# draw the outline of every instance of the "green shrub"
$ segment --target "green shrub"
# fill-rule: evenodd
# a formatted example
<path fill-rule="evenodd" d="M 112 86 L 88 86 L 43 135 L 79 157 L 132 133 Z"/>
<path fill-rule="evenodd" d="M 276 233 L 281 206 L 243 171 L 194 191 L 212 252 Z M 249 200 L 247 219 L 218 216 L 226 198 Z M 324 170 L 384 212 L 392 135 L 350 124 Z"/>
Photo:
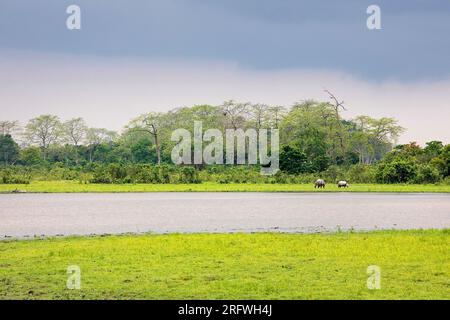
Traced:
<path fill-rule="evenodd" d="M 138 168 L 135 173 L 135 181 L 138 183 L 155 183 L 158 179 L 158 175 L 156 170 L 153 166 L 147 165 L 141 165 L 136 168 Z"/>
<path fill-rule="evenodd" d="M 111 163 L 110 165 L 109 163 L 107 170 L 111 178 L 113 183 L 122 183 L 126 182 L 124 180 L 127 176 L 127 170 L 120 164 L 115 163 Z"/>
<path fill-rule="evenodd" d="M 417 177 L 417 166 L 413 160 L 407 159 L 397 159 L 391 162 L 380 164 L 377 169 L 376 176 L 377 181 L 383 183 L 402 183 L 413 182 Z"/>
<path fill-rule="evenodd" d="M 47 181 L 70 180 L 75 180 L 79 177 L 79 173 L 75 170 L 70 169 L 62 167 L 53 167 L 55 168 L 51 168 L 46 174 L 45 172 L 44 176 L 40 178 L 43 179 Z"/>
<path fill-rule="evenodd" d="M 113 182 L 113 179 L 111 175 L 105 166 L 99 166 L 93 171 L 92 175 L 92 179 L 89 181 L 92 183 L 103 183 L 108 184 Z"/>
<path fill-rule="evenodd" d="M 0 171 L 0 183 L 5 184 L 28 184 L 31 182 L 31 178 L 32 178 L 30 174 L 26 172 L 20 172 L 19 170 L 15 170 L 8 168 Z"/>
<path fill-rule="evenodd" d="M 435 168 L 429 165 L 419 165 L 417 175 L 414 181 L 416 183 L 436 183 L 440 181 L 441 180 L 441 176 L 438 170 Z"/>
<path fill-rule="evenodd" d="M 363 164 L 358 164 L 351 166 L 347 173 L 347 178 L 345 180 L 351 181 L 353 183 L 375 183 L 376 181 L 375 175 L 375 171 L 374 167 L 369 165 Z"/>
<path fill-rule="evenodd" d="M 430 165 L 434 168 L 439 172 L 441 176 L 446 176 L 448 170 L 446 161 L 441 157 L 436 157 L 432 159 L 431 158 Z"/>
<path fill-rule="evenodd" d="M 290 179 L 291 180 L 289 175 L 281 171 L 278 171 L 273 177 L 273 179 L 268 178 L 270 182 L 275 181 L 276 183 L 285 184 L 290 183 Z"/>
<path fill-rule="evenodd" d="M 93 180 L 93 175 L 90 173 L 86 173 L 82 172 L 78 175 L 78 179 L 81 184 L 86 184 Z"/>
<path fill-rule="evenodd" d="M 196 169 L 192 167 L 182 167 L 181 169 L 180 182 L 185 183 L 199 183 L 201 182 L 199 178 L 198 173 Z"/>
<path fill-rule="evenodd" d="M 308 165 L 307 156 L 303 152 L 298 149 L 294 148 L 290 146 L 285 146 L 281 149 L 279 160 L 280 166 L 280 170 L 286 173 L 293 174 L 303 173 L 308 171 Z"/>
<path fill-rule="evenodd" d="M 29 147 L 22 149 L 20 152 L 20 158 L 19 160 L 21 164 L 30 166 L 31 165 L 35 165 L 42 164 L 43 162 L 42 155 L 42 151 L 37 147 Z"/>
<path fill-rule="evenodd" d="M 231 182 L 230 178 L 226 175 L 220 175 L 217 180 L 218 183 L 223 184 L 227 184 L 231 183 Z"/>
<path fill-rule="evenodd" d="M 155 166 L 158 171 L 158 183 L 166 184 L 171 182 L 171 173 L 173 172 L 169 166 L 164 164 L 162 165 Z"/>
<path fill-rule="evenodd" d="M 308 174 L 303 174 L 299 175 L 291 176 L 291 183 L 301 184 L 305 184 L 306 182 L 307 184 L 314 183 L 316 179 L 317 181 L 318 176 L 322 176 L 319 174 L 310 173 Z"/>
<path fill-rule="evenodd" d="M 340 180 L 345 180 L 349 179 L 345 176 L 347 175 L 345 168 L 336 165 L 332 165 L 327 168 L 327 170 L 323 171 L 321 175 L 321 177 L 330 183 L 334 183 Z"/>
<path fill-rule="evenodd" d="M 450 185 L 450 176 L 448 176 L 442 180 L 442 183 L 445 185 Z"/>

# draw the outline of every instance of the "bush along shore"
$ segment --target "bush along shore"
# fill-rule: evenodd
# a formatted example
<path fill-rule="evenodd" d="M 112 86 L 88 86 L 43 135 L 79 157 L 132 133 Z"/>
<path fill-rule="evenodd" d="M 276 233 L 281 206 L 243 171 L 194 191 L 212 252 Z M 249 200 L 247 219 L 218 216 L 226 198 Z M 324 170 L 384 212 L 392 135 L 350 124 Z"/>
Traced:
<path fill-rule="evenodd" d="M 260 174 L 259 166 L 207 166 L 198 168 L 191 166 L 179 166 L 164 164 L 160 165 L 138 164 L 95 164 L 83 167 L 65 167 L 60 165 L 42 166 L 11 166 L 0 169 L 0 184 L 27 184 L 38 181 L 76 181 L 82 184 L 195 184 L 203 183 L 234 184 L 312 184 L 319 178 L 324 179 L 328 185 L 336 183 L 341 180 L 347 181 L 351 184 L 425 184 L 450 185 L 450 177 L 441 175 L 438 171 L 429 166 L 416 164 L 412 161 L 408 162 L 404 160 L 395 160 L 390 162 L 385 160 L 376 165 L 370 165 L 358 164 L 346 167 L 342 166 L 330 166 L 324 172 L 310 173 L 291 173 L 281 170 L 272 176 L 265 176 Z"/>

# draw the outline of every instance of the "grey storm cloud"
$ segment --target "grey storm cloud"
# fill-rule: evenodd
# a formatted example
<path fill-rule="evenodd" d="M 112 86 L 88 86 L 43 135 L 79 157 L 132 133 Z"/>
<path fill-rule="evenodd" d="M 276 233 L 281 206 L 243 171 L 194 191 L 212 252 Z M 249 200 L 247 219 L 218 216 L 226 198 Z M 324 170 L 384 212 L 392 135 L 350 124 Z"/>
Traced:
<path fill-rule="evenodd" d="M 379 79 L 393 78 L 407 80 L 426 79 L 441 79 L 448 76 L 450 69 L 450 2 L 446 0 L 411 0 L 397 1 L 381 0 L 313 1 L 287 0 L 283 1 L 263 0 L 226 0 L 221 1 L 201 0 L 95 0 L 60 1 L 48 0 L 2 0 L 0 6 L 0 48 L 105 56 L 137 56 L 153 58 L 165 58 L 232 61 L 245 68 L 258 69 L 332 69 L 351 73 L 367 79 Z M 69 33 L 65 26 L 66 7 L 74 3 L 82 8 L 82 31 Z M 366 8 L 375 1 L 382 9 L 382 30 L 370 31 L 366 28 Z"/>

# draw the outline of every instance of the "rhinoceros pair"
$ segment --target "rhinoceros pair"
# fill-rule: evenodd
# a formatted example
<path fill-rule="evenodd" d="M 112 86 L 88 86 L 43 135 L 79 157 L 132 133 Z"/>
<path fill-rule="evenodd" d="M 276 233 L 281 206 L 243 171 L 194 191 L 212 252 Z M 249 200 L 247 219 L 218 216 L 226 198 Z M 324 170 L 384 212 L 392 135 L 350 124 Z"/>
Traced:
<path fill-rule="evenodd" d="M 325 188 L 326 183 L 325 182 L 323 179 L 317 179 L 315 183 L 315 188 Z M 342 180 L 337 183 L 338 188 L 348 188 L 349 186 L 348 182 L 343 180 Z"/>

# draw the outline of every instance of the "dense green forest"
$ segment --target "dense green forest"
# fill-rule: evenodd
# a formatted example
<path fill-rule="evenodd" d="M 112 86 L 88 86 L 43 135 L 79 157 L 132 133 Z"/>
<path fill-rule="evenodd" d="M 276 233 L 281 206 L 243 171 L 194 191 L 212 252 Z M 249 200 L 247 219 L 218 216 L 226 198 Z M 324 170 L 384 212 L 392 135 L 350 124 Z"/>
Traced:
<path fill-rule="evenodd" d="M 15 121 L 0 121 L 0 183 L 28 183 L 32 180 L 78 180 L 83 183 L 198 183 L 209 181 L 224 183 L 308 183 L 320 177 L 332 182 L 342 179 L 355 183 L 449 183 L 450 167 L 450 146 L 437 141 L 428 142 L 424 148 L 413 142 L 406 145 L 396 145 L 396 141 L 404 130 L 394 118 L 375 119 L 367 116 L 359 116 L 353 119 L 344 119 L 342 115 L 343 105 L 334 98 L 334 103 L 310 101 L 297 102 L 289 109 L 283 107 L 228 101 L 219 106 L 200 105 L 175 109 L 165 113 L 149 112 L 129 121 L 120 133 L 102 128 L 89 128 L 81 117 L 64 121 L 53 115 L 42 115 L 31 120 L 22 127 Z M 280 133 L 280 170 L 275 176 L 261 176 L 257 165 L 212 165 L 174 166 L 171 160 L 171 151 L 176 143 L 171 141 L 171 134 L 175 129 L 182 128 L 193 131 L 193 121 L 202 121 L 204 130 L 215 128 L 220 130 L 253 128 L 257 130 L 265 128 L 277 128 Z"/>

